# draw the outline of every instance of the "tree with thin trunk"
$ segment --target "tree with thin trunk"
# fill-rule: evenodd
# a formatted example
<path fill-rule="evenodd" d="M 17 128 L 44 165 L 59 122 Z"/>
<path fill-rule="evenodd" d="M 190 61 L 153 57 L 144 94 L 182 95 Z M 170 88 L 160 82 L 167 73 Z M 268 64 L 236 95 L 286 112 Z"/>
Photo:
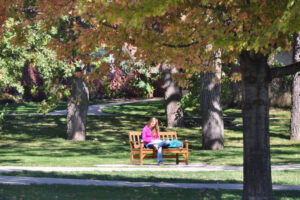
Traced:
<path fill-rule="evenodd" d="M 164 87 L 165 93 L 164 95 L 165 101 L 167 123 L 168 127 L 182 127 L 183 125 L 183 110 L 180 106 L 179 104 L 182 97 L 182 93 L 181 89 L 175 81 L 173 80 L 172 75 L 173 74 L 178 72 L 178 68 L 165 64 L 167 63 L 163 63 L 162 66 L 162 70 L 164 82 L 163 89 Z"/>
<path fill-rule="evenodd" d="M 292 100 L 291 119 L 290 138 L 291 140 L 300 141 L 300 74 L 298 71 L 297 73 L 293 75 L 292 94 Z M 300 35 L 296 34 L 295 36 L 293 48 L 293 59 L 295 63 L 300 61 Z"/>

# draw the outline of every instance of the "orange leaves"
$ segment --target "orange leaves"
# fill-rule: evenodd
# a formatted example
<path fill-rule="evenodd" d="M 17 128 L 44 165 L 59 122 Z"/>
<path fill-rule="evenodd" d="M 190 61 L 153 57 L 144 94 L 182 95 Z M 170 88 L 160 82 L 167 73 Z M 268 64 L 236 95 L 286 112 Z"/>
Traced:
<path fill-rule="evenodd" d="M 237 72 L 236 72 L 232 73 L 232 74 L 230 78 L 230 80 L 234 82 L 238 82 L 242 80 L 242 76 L 241 73 Z"/>
<path fill-rule="evenodd" d="M 107 74 L 110 70 L 111 65 L 108 63 L 102 63 L 100 67 L 100 74 L 104 75 Z"/>
<path fill-rule="evenodd" d="M 247 21 L 245 20 L 249 17 L 248 16 L 247 12 L 243 12 L 242 14 L 241 12 L 240 19 L 243 21 Z"/>
<path fill-rule="evenodd" d="M 172 73 L 172 78 L 180 87 L 187 88 L 189 85 L 190 84 L 187 78 L 188 78 L 189 74 L 183 73 L 174 73 L 173 75 Z"/>
<path fill-rule="evenodd" d="M 9 1 L 5 0 L 0 0 L 0 36 L 2 33 L 2 26 L 7 18 L 8 18 L 9 14 L 8 11 L 9 5 L 7 5 Z"/>
<path fill-rule="evenodd" d="M 83 75 L 83 73 L 81 72 L 75 72 L 74 76 L 78 78 L 81 78 Z"/>

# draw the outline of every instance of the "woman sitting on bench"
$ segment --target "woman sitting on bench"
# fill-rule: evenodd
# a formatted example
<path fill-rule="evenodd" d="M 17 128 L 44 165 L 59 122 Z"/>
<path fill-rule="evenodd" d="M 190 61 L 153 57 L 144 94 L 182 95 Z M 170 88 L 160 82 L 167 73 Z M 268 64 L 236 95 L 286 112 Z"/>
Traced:
<path fill-rule="evenodd" d="M 151 118 L 146 126 L 143 128 L 142 133 L 142 139 L 145 144 L 146 148 L 152 148 L 156 150 L 157 150 L 157 159 L 158 165 L 162 166 L 163 165 L 162 154 L 162 148 L 164 147 L 168 147 L 170 143 L 170 141 L 169 140 L 163 141 L 160 140 L 159 135 L 159 129 L 158 120 L 155 118 Z"/>

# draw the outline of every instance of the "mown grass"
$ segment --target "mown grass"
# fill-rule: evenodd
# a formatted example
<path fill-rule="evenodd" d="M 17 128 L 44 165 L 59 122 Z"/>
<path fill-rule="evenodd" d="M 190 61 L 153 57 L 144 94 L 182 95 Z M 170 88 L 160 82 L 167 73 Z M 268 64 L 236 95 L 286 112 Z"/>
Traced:
<path fill-rule="evenodd" d="M 61 199 L 68 200 L 66 199 L 79 200 L 96 200 L 100 199 L 111 200 L 135 200 L 139 199 L 148 200 L 157 199 L 170 200 L 193 199 L 216 200 L 223 199 L 227 200 L 238 199 L 242 199 L 242 191 L 238 190 L 231 190 L 193 189 L 167 188 L 147 187 L 143 188 L 129 187 L 102 187 L 97 186 L 55 185 L 0 185 L 0 195 L 1 199 L 6 200 L 16 199 L 33 200 L 41 199 L 46 200 Z M 298 191 L 274 191 L 274 196 L 278 199 L 282 200 L 293 199 L 300 199 L 300 195 Z"/>
<path fill-rule="evenodd" d="M 41 177 L 64 178 L 78 179 L 101 180 L 113 180 L 137 182 L 157 182 L 180 183 L 215 183 L 220 184 L 231 183 L 233 184 L 238 183 L 242 184 L 243 180 L 243 175 L 242 171 L 203 171 L 193 172 L 171 171 L 150 171 L 122 171 L 124 172 L 116 171 L 108 171 L 70 172 L 49 172 L 27 171 L 17 171 L 13 172 L 0 172 L 0 175 L 13 176 Z M 290 170 L 286 171 L 272 171 L 272 183 L 282 185 L 300 185 L 300 170 Z"/>
<path fill-rule="evenodd" d="M 198 117 L 197 119 L 186 118 L 186 128 L 166 128 L 165 116 L 163 107 L 164 103 L 161 101 L 141 102 L 105 108 L 122 115 L 114 116 L 89 116 L 87 126 L 87 140 L 83 142 L 66 141 L 66 116 L 6 116 L 3 129 L 0 133 L 0 151 L 1 155 L 0 160 L 0 165 L 49 166 L 93 166 L 99 164 L 129 164 L 129 154 L 128 131 L 140 131 L 145 125 L 149 119 L 149 115 L 158 117 L 160 121 L 161 130 L 174 130 L 178 132 L 179 139 L 190 141 L 190 162 L 217 165 L 242 165 L 243 143 L 242 134 L 241 117 L 240 110 L 236 109 L 227 109 L 224 111 L 225 121 L 225 149 L 222 151 L 209 151 L 201 149 L 201 130 Z M 289 118 L 284 118 L 289 115 L 289 111 L 276 109 L 271 111 L 271 115 L 280 119 L 270 119 L 270 133 L 272 165 L 291 164 L 300 164 L 300 142 L 289 141 Z M 155 163 L 155 160 L 145 160 L 145 163 Z M 174 163 L 173 159 L 164 161 Z M 229 117 L 236 117 L 232 119 Z"/>
<path fill-rule="evenodd" d="M 37 113 L 38 111 L 38 109 L 39 103 L 35 102 L 25 102 L 21 103 L 11 103 L 7 104 L 6 109 L 7 110 L 6 114 L 20 114 Z M 50 111 L 54 111 L 63 110 L 67 108 L 67 102 L 65 101 L 61 101 Z M 94 101 L 89 101 L 89 105 L 93 105 L 107 103 L 114 102 L 111 100 L 92 100 Z M 0 112 L 2 111 L 5 106 L 5 104 L 1 104 L 0 102 Z"/>
<path fill-rule="evenodd" d="M 66 118 L 63 116 L 10 116 L 6 117 L 3 129 L 0 133 L 0 165 L 35 166 L 93 166 L 99 164 L 129 164 L 129 151 L 128 131 L 140 131 L 147 122 L 149 118 L 140 116 L 88 116 L 87 140 L 83 142 L 66 141 Z M 210 151 L 201 149 L 201 128 L 197 126 L 192 126 L 185 128 L 178 128 L 168 129 L 161 125 L 161 130 L 174 130 L 178 132 L 179 139 L 184 140 L 186 139 L 190 141 L 190 162 L 214 165 L 242 165 L 243 144 L 242 141 L 242 128 L 239 126 L 231 126 L 225 127 L 225 149 L 221 151 Z M 274 165 L 289 164 L 300 164 L 300 142 L 289 141 L 289 120 L 271 120 L 270 128 L 272 163 Z M 155 160 L 147 159 L 144 163 L 155 163 Z M 166 125 L 164 118 L 160 118 L 162 125 Z M 165 160 L 166 163 L 174 163 L 174 160 Z"/>
<path fill-rule="evenodd" d="M 111 113 L 112 114 L 127 115 L 131 115 L 154 116 L 164 116 L 165 112 L 165 102 L 162 100 L 157 100 L 155 101 L 150 102 L 152 103 L 146 102 L 136 102 L 138 103 L 120 105 L 112 106 L 102 109 L 103 112 Z M 290 118 L 290 111 L 286 109 L 275 108 L 271 108 L 270 111 L 270 117 L 273 118 Z M 241 109 L 233 108 L 226 108 L 223 110 L 223 114 L 225 118 L 240 118 L 242 117 L 242 113 Z M 186 117 L 200 117 L 200 114 L 199 107 L 187 107 L 189 108 L 185 108 L 185 112 L 184 113 Z"/>
<path fill-rule="evenodd" d="M 129 104 L 129 109 L 124 106 L 113 112 L 122 114 L 118 116 L 89 116 L 87 126 L 87 140 L 83 142 L 66 141 L 66 116 L 6 116 L 4 126 L 0 133 L 0 165 L 5 166 L 55 166 L 90 167 L 102 164 L 129 164 L 129 154 L 128 131 L 140 131 L 147 122 L 150 116 L 156 116 L 160 119 L 161 130 L 176 130 L 181 140 L 190 140 L 190 163 L 199 163 L 211 165 L 233 165 L 242 166 L 243 145 L 241 119 L 241 111 L 237 109 L 228 109 L 224 110 L 225 122 L 225 149 L 221 151 L 207 151 L 201 149 L 201 130 L 198 119 L 187 118 L 185 128 L 176 128 L 170 129 L 166 127 L 163 105 L 161 101 L 153 102 Z M 160 193 L 170 194 L 165 199 L 196 199 L 204 194 L 197 190 L 152 188 L 118 188 L 72 186 L 10 186 L 0 185 L 0 195 L 8 199 L 17 198 L 30 199 L 33 193 L 32 199 L 53 199 L 56 194 L 59 199 L 99 199 L 103 197 L 103 199 L 157 199 Z M 242 172 L 238 171 L 232 172 L 222 171 L 224 172 L 170 172 L 166 173 L 158 172 L 90 172 L 60 173 L 26 172 L 2 173 L 0 174 L 13 175 L 78 178 L 113 180 L 180 182 L 235 183 L 242 183 Z M 289 111 L 276 109 L 271 111 L 270 117 L 284 118 L 288 119 L 270 119 L 271 160 L 273 165 L 292 164 L 300 164 L 300 142 L 289 141 Z M 291 171 L 272 171 L 272 179 L 274 184 L 300 184 L 299 178 L 300 170 Z M 204 199 L 241 199 L 241 191 L 217 190 L 206 190 Z M 295 192 L 283 192 L 275 192 L 277 199 L 297 199 L 299 194 Z M 128 196 L 113 196 L 124 191 L 128 192 Z M 145 160 L 145 164 L 155 164 L 156 160 Z M 175 161 L 164 159 L 165 163 L 175 163 Z M 62 190 L 57 189 L 53 191 L 49 188 L 62 188 Z M 107 196 L 100 196 L 106 193 L 101 191 L 107 191 Z M 75 187 L 78 187 L 78 193 L 68 191 L 77 191 Z M 136 192 L 139 198 L 132 196 Z M 149 190 L 143 197 L 144 190 Z M 178 191 L 179 195 L 171 196 Z"/>

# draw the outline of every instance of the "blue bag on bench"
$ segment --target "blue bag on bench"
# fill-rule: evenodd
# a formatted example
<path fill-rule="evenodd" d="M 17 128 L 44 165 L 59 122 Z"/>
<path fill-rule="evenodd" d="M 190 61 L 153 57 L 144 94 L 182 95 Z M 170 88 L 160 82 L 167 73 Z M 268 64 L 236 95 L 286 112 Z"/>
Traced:
<path fill-rule="evenodd" d="M 183 148 L 183 144 L 180 140 L 174 139 L 176 140 L 172 140 L 171 139 L 170 144 L 168 148 Z"/>

